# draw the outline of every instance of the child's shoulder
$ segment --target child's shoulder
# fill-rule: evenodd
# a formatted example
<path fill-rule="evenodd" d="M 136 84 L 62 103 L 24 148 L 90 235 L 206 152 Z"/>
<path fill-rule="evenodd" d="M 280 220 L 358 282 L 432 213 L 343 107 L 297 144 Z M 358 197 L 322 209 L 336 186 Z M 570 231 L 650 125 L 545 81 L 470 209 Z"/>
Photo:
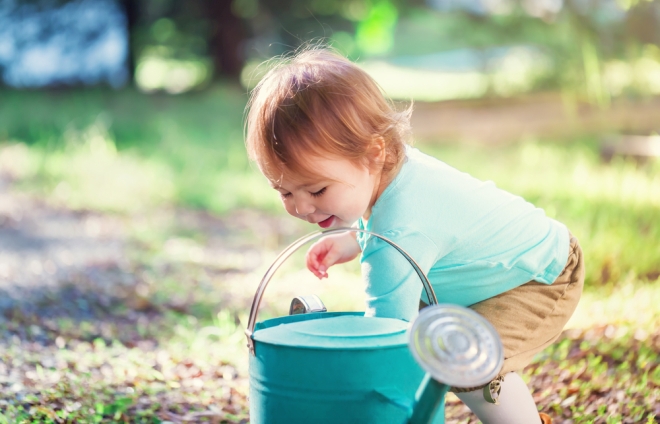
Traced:
<path fill-rule="evenodd" d="M 415 215 L 428 206 L 433 205 L 442 199 L 456 187 L 456 180 L 461 178 L 459 171 L 440 160 L 425 153 L 411 146 L 407 146 L 404 160 L 400 169 L 378 200 L 375 206 L 379 212 L 386 211 L 390 214 L 401 216 Z"/>
<path fill-rule="evenodd" d="M 411 162 L 429 166 L 447 165 L 439 159 L 428 154 L 423 152 L 417 148 L 410 145 L 406 145 L 405 153 L 406 155 L 406 160 Z"/>
<path fill-rule="evenodd" d="M 396 221 L 406 220 L 410 222 L 424 223 L 442 214 L 446 215 L 445 219 L 465 219 L 476 210 L 484 209 L 481 205 L 485 203 L 496 205 L 511 201 L 511 194 L 499 188 L 491 181 L 483 181 L 413 147 L 407 147 L 406 158 L 398 174 L 385 190 L 375 205 L 376 213 L 395 217 Z"/>
<path fill-rule="evenodd" d="M 407 146 L 405 161 L 398 176 L 405 182 L 424 187 L 428 187 L 443 188 L 443 186 L 456 186 L 457 183 L 474 183 L 479 182 L 476 178 L 447 164 L 442 160 L 425 153 L 411 146 Z"/>

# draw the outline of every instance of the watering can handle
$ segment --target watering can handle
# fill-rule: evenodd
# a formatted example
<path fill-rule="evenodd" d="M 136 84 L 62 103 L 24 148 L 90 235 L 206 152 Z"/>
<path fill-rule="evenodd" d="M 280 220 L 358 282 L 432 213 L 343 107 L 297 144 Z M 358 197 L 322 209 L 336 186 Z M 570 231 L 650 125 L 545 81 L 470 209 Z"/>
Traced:
<path fill-rule="evenodd" d="M 437 298 L 429 280 L 419 266 L 410 255 L 394 242 L 383 236 L 369 231 L 350 227 L 342 227 L 308 234 L 294 242 L 282 251 L 280 254 L 270 266 L 259 284 L 252 303 L 247 329 L 245 331 L 248 341 L 248 347 L 251 354 L 255 354 L 252 336 L 255 327 L 259 307 L 265 290 L 272 276 L 285 260 L 289 258 L 292 254 L 302 246 L 307 243 L 323 236 L 347 232 L 352 232 L 361 233 L 373 236 L 389 244 L 405 257 L 412 266 L 422 281 L 427 296 L 431 305 L 437 304 Z"/>

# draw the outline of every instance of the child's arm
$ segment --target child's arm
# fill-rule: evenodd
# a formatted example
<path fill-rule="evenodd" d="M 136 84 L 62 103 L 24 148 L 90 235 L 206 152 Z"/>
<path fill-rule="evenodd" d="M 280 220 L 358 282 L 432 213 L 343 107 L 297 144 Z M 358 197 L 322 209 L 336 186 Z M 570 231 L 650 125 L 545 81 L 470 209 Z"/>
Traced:
<path fill-rule="evenodd" d="M 347 262 L 355 258 L 360 254 L 361 250 L 357 241 L 354 233 L 350 232 L 338 234 L 323 237 L 311 246 L 306 255 L 306 263 L 309 270 L 320 279 L 328 277 L 327 270 L 332 265 Z"/>
<path fill-rule="evenodd" d="M 361 258 L 361 264 L 362 274 L 366 284 L 366 305 L 365 316 L 370 316 L 394 318 L 410 321 L 416 316 L 419 308 L 419 303 L 423 289 L 423 284 L 412 266 L 400 252 L 381 240 L 371 237 L 367 242 Z M 427 275 L 439 256 L 443 254 L 433 241 L 417 231 L 402 228 L 382 232 L 381 234 L 398 244 L 403 250 L 413 258 L 423 273 Z"/>

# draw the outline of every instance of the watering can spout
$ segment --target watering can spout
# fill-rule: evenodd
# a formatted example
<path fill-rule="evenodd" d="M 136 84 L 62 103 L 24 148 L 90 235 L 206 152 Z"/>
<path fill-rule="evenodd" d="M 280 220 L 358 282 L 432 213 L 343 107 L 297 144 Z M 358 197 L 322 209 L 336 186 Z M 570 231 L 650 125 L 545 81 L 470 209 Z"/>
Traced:
<path fill-rule="evenodd" d="M 411 417 L 407 424 L 432 424 L 438 415 L 438 412 L 444 410 L 445 396 L 449 389 L 448 385 L 441 383 L 434 379 L 427 373 L 421 384 L 416 396 L 416 403 Z"/>
<path fill-rule="evenodd" d="M 375 390 L 371 393 L 378 397 L 381 401 L 395 405 L 399 408 L 404 409 L 409 417 L 407 424 L 444 424 L 444 414 L 439 412 L 444 410 L 445 396 L 450 387 L 435 380 L 428 374 L 426 374 L 419 386 L 414 399 L 411 399 L 395 387 L 382 388 Z"/>

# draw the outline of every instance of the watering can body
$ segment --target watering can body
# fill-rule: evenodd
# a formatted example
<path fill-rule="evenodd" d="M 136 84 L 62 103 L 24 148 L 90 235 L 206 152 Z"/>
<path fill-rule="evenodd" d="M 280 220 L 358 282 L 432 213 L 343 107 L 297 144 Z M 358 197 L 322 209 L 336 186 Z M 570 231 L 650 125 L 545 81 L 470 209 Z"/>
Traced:
<path fill-rule="evenodd" d="M 495 329 L 474 311 L 454 305 L 439 305 L 431 284 L 417 263 L 395 243 L 377 234 L 354 228 L 339 228 L 311 234 L 298 240 L 284 250 L 266 272 L 254 297 L 246 331 L 249 350 L 250 416 L 252 424 L 311 423 L 444 424 L 444 398 L 450 385 L 471 387 L 486 383 L 496 375 L 502 365 L 503 351 Z M 257 322 L 257 313 L 266 287 L 275 271 L 298 248 L 322 235 L 340 233 L 346 231 L 366 233 L 388 243 L 406 258 L 420 278 L 432 306 L 425 308 L 411 325 L 403 320 L 379 317 L 365 317 L 363 313 L 349 312 L 324 312 L 304 313 Z M 318 309 L 304 299 L 291 305 L 292 314 L 299 309 L 325 311 L 325 307 Z"/>
<path fill-rule="evenodd" d="M 417 392 L 426 375 L 410 353 L 407 336 L 408 323 L 397 319 L 368 317 L 356 312 L 325 312 L 281 317 L 258 323 L 253 334 L 255 354 L 250 356 L 250 418 L 252 423 L 407 423 L 415 407 Z M 433 423 L 444 424 L 443 412 L 438 412 Z"/>

